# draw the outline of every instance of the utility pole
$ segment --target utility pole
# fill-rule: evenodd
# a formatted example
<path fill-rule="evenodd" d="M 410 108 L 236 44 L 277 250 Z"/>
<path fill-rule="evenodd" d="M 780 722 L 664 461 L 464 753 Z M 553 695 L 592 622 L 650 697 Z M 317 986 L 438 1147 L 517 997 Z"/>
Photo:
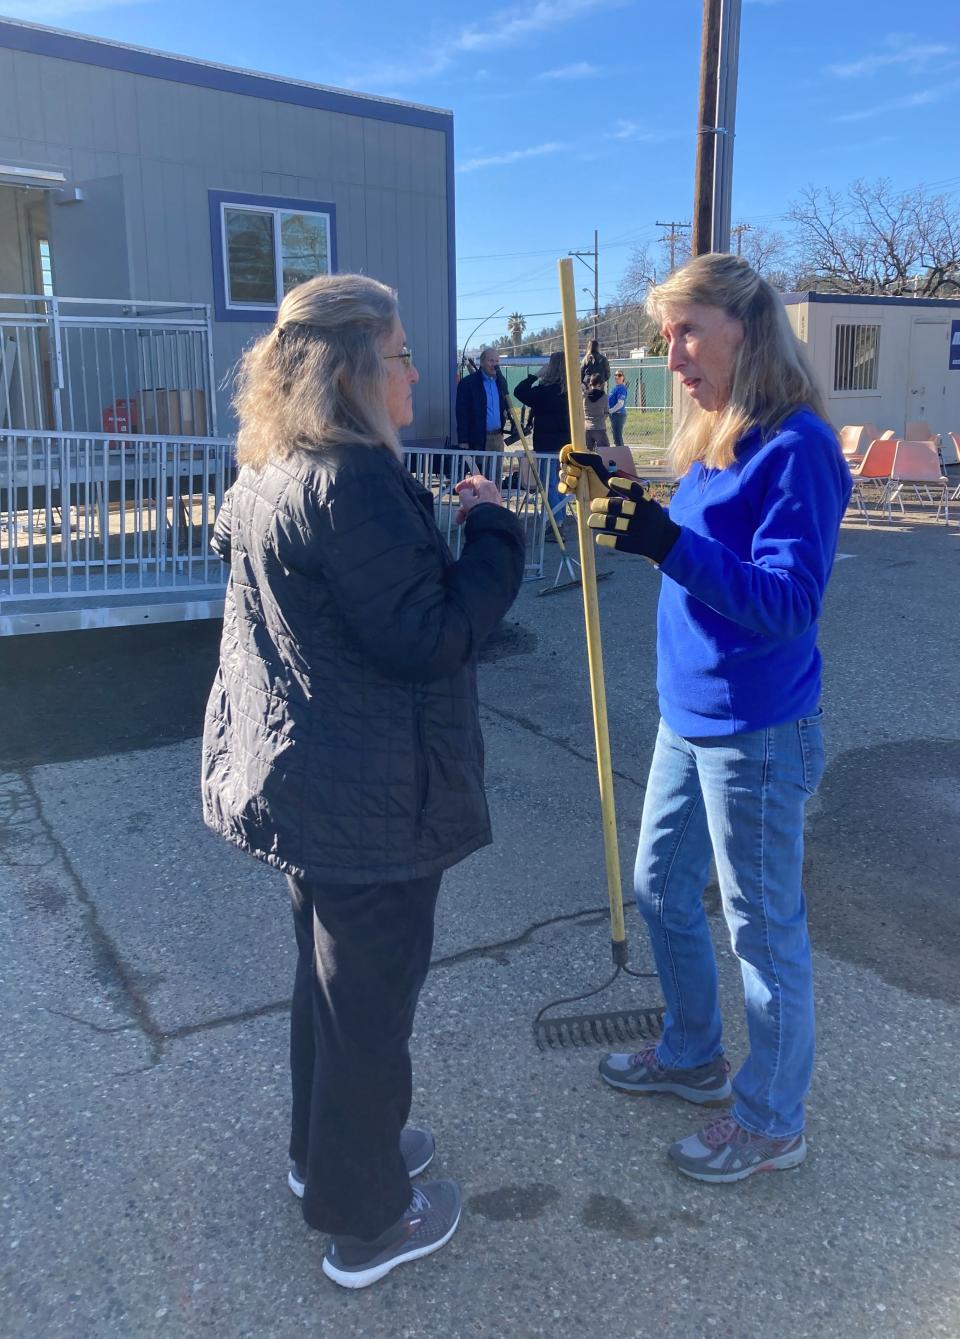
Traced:
<path fill-rule="evenodd" d="M 741 0 L 704 0 L 692 245 L 693 255 L 729 250 L 733 155 Z"/>
<path fill-rule="evenodd" d="M 741 222 L 730 229 L 731 235 L 736 235 L 736 253 L 738 257 L 742 254 L 742 234 L 753 229 L 750 223 Z"/>
<path fill-rule="evenodd" d="M 683 233 L 691 228 L 690 222 L 668 221 L 670 222 L 656 221 L 656 226 L 670 229 L 667 233 L 659 239 L 663 243 L 668 243 L 670 248 L 670 272 L 672 273 L 675 267 L 676 244 L 683 239 Z"/>
<path fill-rule="evenodd" d="M 594 234 L 594 340 L 598 339 L 599 305 L 599 292 L 598 277 L 599 273 L 598 252 L 598 230 L 595 229 Z"/>
<path fill-rule="evenodd" d="M 710 252 L 712 239 L 712 213 L 716 126 L 717 68 L 718 62 L 721 0 L 704 0 L 702 29 L 697 141 L 693 213 L 692 254 L 696 256 Z"/>
<path fill-rule="evenodd" d="M 722 0 L 718 68 L 715 160 L 712 220 L 713 229 L 712 250 L 726 253 L 730 248 L 730 227 L 732 203 L 733 168 L 740 32 L 741 0 Z"/>
<path fill-rule="evenodd" d="M 577 257 L 590 269 L 585 257 L 592 256 L 593 264 L 594 287 L 593 291 L 594 301 L 594 310 L 593 321 L 594 331 L 593 338 L 597 339 L 598 335 L 599 313 L 599 292 L 598 239 L 598 230 L 594 230 L 594 247 L 592 251 L 568 251 L 568 255 Z"/>

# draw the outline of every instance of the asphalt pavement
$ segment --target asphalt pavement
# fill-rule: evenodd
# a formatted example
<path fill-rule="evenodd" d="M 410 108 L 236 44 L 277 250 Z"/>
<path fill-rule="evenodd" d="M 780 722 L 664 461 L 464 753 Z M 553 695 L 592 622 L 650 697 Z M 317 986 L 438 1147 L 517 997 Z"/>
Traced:
<path fill-rule="evenodd" d="M 818 1060 L 809 1106 L 809 1160 L 799 1169 L 727 1187 L 702 1186 L 678 1176 L 664 1158 L 667 1144 L 700 1125 L 699 1111 L 671 1098 L 626 1098 L 599 1083 L 596 1048 L 538 1052 L 530 1024 L 541 1003 L 600 983 L 609 970 L 609 934 L 579 593 L 542 597 L 531 583 L 484 654 L 480 686 L 496 842 L 445 877 L 434 960 L 416 1023 L 414 1114 L 437 1133 L 436 1174 L 458 1176 L 466 1194 L 463 1224 L 448 1248 L 359 1294 L 341 1291 L 320 1273 L 322 1238 L 308 1231 L 286 1186 L 288 997 L 295 953 L 284 880 L 205 831 L 198 808 L 199 733 L 220 630 L 209 622 L 25 638 L 0 643 L 0 999 L 0 1133 L 3 1143 L 0 1333 L 7 1339 L 152 1339 L 156 1336 L 281 1339 L 306 1333 L 340 1339 L 698 1339 L 703 1336 L 767 1339 L 960 1336 L 960 707 L 960 529 L 925 523 L 848 523 L 822 623 L 828 770 L 809 812 L 806 883 L 817 970 Z M 644 563 L 611 555 L 600 594 L 625 889 L 656 726 L 654 615 L 658 578 Z M 742 993 L 715 897 L 708 891 L 731 1059 L 744 1056 Z M 620 984 L 602 999 L 609 1009 L 660 1003 L 655 980 Z M 632 966 L 651 969 L 640 922 L 628 907 Z"/>

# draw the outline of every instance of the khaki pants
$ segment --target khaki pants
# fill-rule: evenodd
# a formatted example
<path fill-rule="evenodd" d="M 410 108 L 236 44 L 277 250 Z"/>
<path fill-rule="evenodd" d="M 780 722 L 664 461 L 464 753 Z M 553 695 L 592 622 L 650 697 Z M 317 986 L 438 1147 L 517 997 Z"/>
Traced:
<path fill-rule="evenodd" d="M 501 430 L 486 432 L 485 448 L 486 452 L 496 452 L 502 455 L 504 448 L 503 434 Z M 486 460 L 480 463 L 481 472 L 488 478 L 499 483 L 502 465 L 502 460 Z"/>

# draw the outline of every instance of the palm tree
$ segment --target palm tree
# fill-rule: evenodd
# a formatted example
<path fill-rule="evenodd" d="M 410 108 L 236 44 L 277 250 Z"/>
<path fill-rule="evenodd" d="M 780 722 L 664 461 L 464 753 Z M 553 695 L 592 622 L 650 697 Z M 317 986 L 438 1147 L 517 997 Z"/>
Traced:
<path fill-rule="evenodd" d="M 508 329 L 513 345 L 513 353 L 515 357 L 526 328 L 526 321 L 523 315 L 518 312 L 514 312 L 508 317 L 507 324 Z"/>

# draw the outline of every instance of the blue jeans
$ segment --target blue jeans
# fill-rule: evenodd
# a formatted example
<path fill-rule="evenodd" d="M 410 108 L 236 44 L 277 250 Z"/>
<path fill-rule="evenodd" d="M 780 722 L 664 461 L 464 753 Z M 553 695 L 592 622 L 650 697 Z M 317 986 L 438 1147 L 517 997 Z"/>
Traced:
<path fill-rule="evenodd" d="M 627 416 L 626 412 L 614 412 L 609 415 L 612 432 L 615 446 L 620 447 L 624 447 L 624 431 L 627 420 Z"/>
<path fill-rule="evenodd" d="M 647 925 L 667 1010 L 657 1058 L 669 1068 L 694 1068 L 723 1054 L 716 962 L 702 899 L 714 857 L 731 945 L 741 965 L 750 1051 L 733 1082 L 733 1117 L 748 1131 L 776 1138 L 792 1137 L 804 1127 L 803 1101 L 810 1083 L 814 1054 L 814 1015 L 811 954 L 802 884 L 804 807 L 821 780 L 825 765 L 820 712 L 813 716 L 753 733 L 694 739 L 683 739 L 661 721 L 646 790 L 635 872 L 636 901 Z"/>
<path fill-rule="evenodd" d="M 557 521 L 561 522 L 565 519 L 567 508 L 567 497 L 559 493 L 559 458 L 554 458 L 542 463 L 542 480 L 546 489 L 548 503 Z"/>

